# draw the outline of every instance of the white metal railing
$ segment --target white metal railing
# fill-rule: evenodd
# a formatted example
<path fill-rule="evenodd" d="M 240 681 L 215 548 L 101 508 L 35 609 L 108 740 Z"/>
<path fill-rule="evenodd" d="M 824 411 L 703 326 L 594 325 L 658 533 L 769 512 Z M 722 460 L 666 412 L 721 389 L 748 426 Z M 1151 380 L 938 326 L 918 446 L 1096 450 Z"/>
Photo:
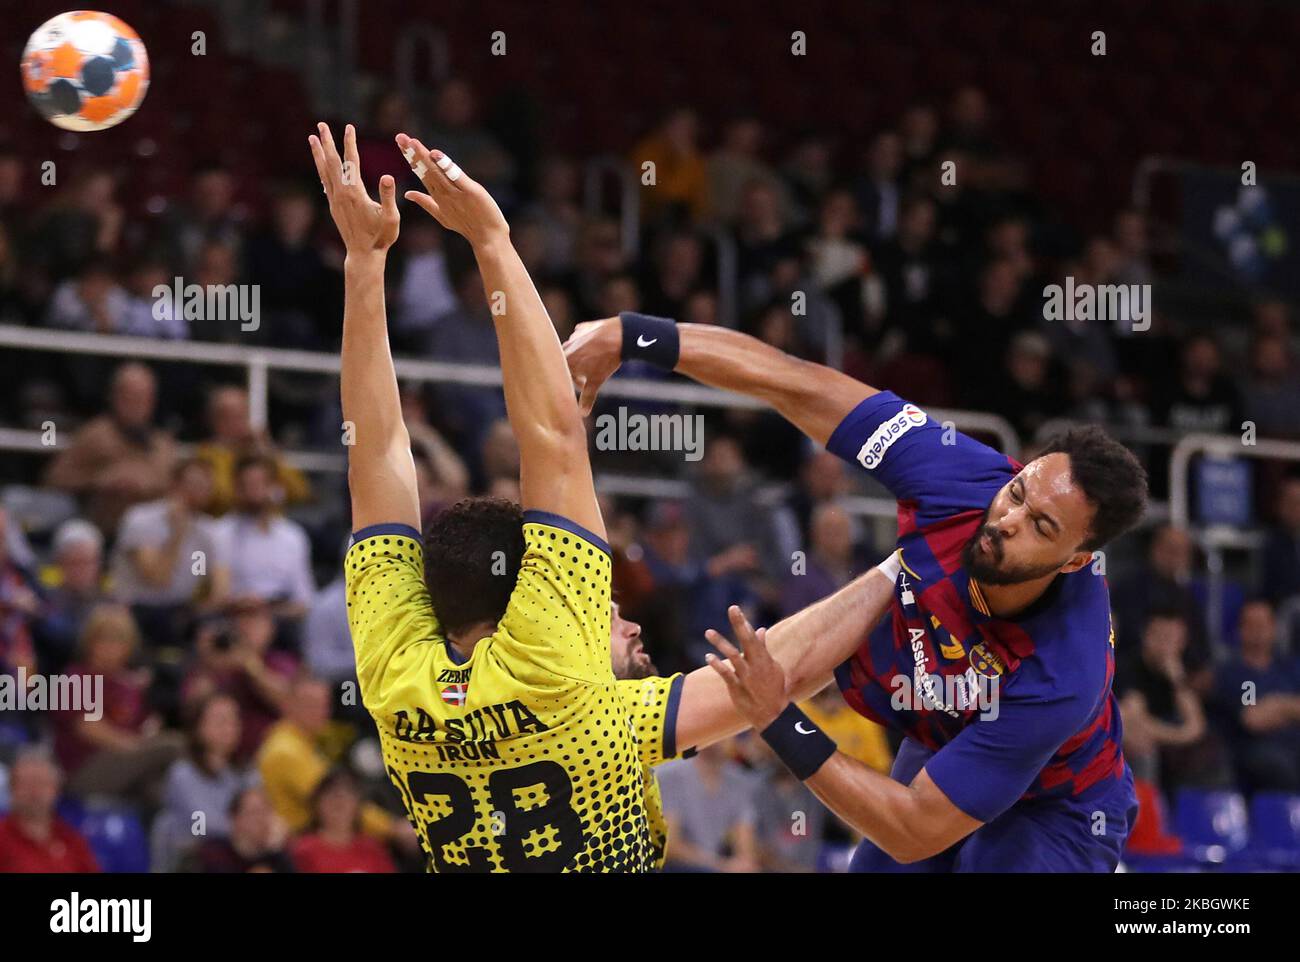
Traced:
<path fill-rule="evenodd" d="M 0 324 L 0 348 L 19 349 L 113 357 L 145 361 L 184 362 L 246 369 L 252 426 L 257 429 L 266 428 L 268 379 L 271 370 L 310 372 L 337 377 L 341 359 L 334 354 L 289 349 L 61 331 Z M 603 386 L 601 395 L 643 401 L 738 410 L 760 410 L 765 406 L 755 399 L 696 384 L 616 377 Z M 396 358 L 394 364 L 399 379 L 497 388 L 502 383 L 498 366 Z M 690 494 L 688 481 L 602 472 L 597 478 L 603 491 L 630 496 L 680 498 Z M 951 422 L 962 430 L 986 433 L 997 438 L 1002 450 L 1018 454 L 1021 441 L 1012 426 L 1000 417 L 980 412 L 931 408 L 928 413 L 940 422 Z M 43 431 L 0 428 L 0 450 L 53 453 L 60 446 L 44 444 Z M 338 472 L 345 469 L 344 455 L 309 451 L 284 452 L 289 462 L 306 471 Z M 897 510 L 893 499 L 864 497 L 853 499 L 846 505 L 852 513 L 891 518 Z"/>

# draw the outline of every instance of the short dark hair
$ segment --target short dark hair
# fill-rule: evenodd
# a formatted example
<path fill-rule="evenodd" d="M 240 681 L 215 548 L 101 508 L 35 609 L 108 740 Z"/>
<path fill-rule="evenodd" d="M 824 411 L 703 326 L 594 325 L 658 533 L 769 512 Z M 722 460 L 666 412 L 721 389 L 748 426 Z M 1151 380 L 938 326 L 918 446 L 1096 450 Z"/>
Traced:
<path fill-rule="evenodd" d="M 524 553 L 523 512 L 517 503 L 502 498 L 477 497 L 461 500 L 435 517 L 426 529 L 424 536 L 425 578 L 434 610 L 445 631 L 453 634 L 483 621 L 498 622 L 504 614 L 516 581 Z"/>
<path fill-rule="evenodd" d="M 1134 527 L 1144 515 L 1148 500 L 1148 477 L 1145 468 L 1132 452 L 1097 425 L 1085 425 L 1070 428 L 1053 436 L 1038 456 L 1062 451 L 1069 457 L 1071 477 L 1094 507 L 1094 515 L 1081 548 L 1090 551 L 1097 550 Z"/>

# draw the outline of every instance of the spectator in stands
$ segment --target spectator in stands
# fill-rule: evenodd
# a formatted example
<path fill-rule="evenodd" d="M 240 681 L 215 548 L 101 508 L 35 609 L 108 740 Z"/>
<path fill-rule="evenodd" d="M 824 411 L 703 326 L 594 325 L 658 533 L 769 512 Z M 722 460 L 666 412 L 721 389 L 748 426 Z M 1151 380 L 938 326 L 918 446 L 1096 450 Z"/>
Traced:
<path fill-rule="evenodd" d="M 763 741 L 751 734 L 744 737 L 755 768 L 754 773 L 758 780 L 753 798 L 754 816 L 753 834 L 759 872 L 811 873 L 815 871 L 829 814 L 810 789 L 794 776 Z"/>
<path fill-rule="evenodd" d="M 779 557 L 769 510 L 755 500 L 755 485 L 740 445 L 735 438 L 715 434 L 706 445 L 686 508 L 686 516 L 691 530 L 692 554 L 697 563 L 704 564 L 724 553 L 747 544 L 754 552 L 755 574 L 763 573 L 778 584 L 788 570 L 789 558 Z"/>
<path fill-rule="evenodd" d="M 309 831 L 295 840 L 290 848 L 296 871 L 310 873 L 343 873 L 347 872 L 390 873 L 396 871 L 392 858 L 382 843 L 360 831 L 361 795 L 355 777 L 345 769 L 335 768 L 317 784 L 312 796 L 313 819 Z"/>
<path fill-rule="evenodd" d="M 467 496 L 470 491 L 470 475 L 468 467 L 443 435 L 430 421 L 428 400 L 432 392 L 424 386 L 413 382 L 400 385 L 403 419 L 411 439 L 411 449 L 416 462 L 421 511 L 426 519 L 446 507 Z"/>
<path fill-rule="evenodd" d="M 1046 337 L 1037 331 L 1025 329 L 1014 336 L 1007 348 L 1001 376 L 990 381 L 991 392 L 982 399 L 983 406 L 1008 420 L 1022 438 L 1033 438 L 1042 425 L 1064 414 L 1066 407 L 1063 378 Z"/>
<path fill-rule="evenodd" d="M 1009 346 L 1017 334 L 1036 325 L 1035 317 L 1027 307 L 1019 267 L 1012 260 L 1000 259 L 988 263 L 979 274 L 977 299 L 966 307 L 957 320 L 958 334 L 954 343 L 955 353 L 949 357 L 961 359 L 959 366 L 954 365 L 959 379 L 959 399 L 964 407 L 981 408 L 987 396 L 997 390 L 1006 377 L 1005 362 Z"/>
<path fill-rule="evenodd" d="M 1188 634 L 1185 618 L 1179 609 L 1157 609 L 1150 614 L 1143 628 L 1141 647 L 1136 657 L 1127 659 L 1117 667 L 1115 682 L 1124 725 L 1124 752 L 1138 778 L 1160 784 L 1167 790 L 1182 784 L 1221 784 L 1220 760 L 1208 735 L 1202 699 L 1190 684 L 1184 663 Z"/>
<path fill-rule="evenodd" d="M 536 199 L 522 210 L 521 222 L 539 225 L 542 231 L 542 249 L 541 274 L 553 276 L 563 274 L 571 269 L 574 263 L 575 250 L 582 221 L 582 210 L 579 204 L 579 171 L 574 161 L 567 157 L 552 155 L 543 160 L 539 168 Z"/>
<path fill-rule="evenodd" d="M 64 522 L 55 532 L 52 547 L 54 566 L 51 579 L 54 584 L 46 591 L 43 614 L 37 628 L 39 662 L 46 673 L 59 672 L 72 656 L 87 619 L 92 610 L 106 599 L 103 583 L 103 536 L 95 526 L 84 520 L 75 518 Z"/>
<path fill-rule="evenodd" d="M 84 332 L 107 334 L 125 334 L 131 310 L 131 296 L 118 284 L 113 272 L 105 261 L 89 261 L 75 277 L 62 281 L 55 289 L 45 319 L 46 326 Z"/>
<path fill-rule="evenodd" d="M 32 265 L 54 283 L 79 274 L 91 262 L 113 257 L 118 252 L 124 225 L 124 210 L 115 198 L 116 186 L 115 175 L 101 164 L 79 173 L 68 188 L 56 194 L 54 201 L 38 219 L 30 247 Z"/>
<path fill-rule="evenodd" d="M 230 833 L 225 837 L 208 837 L 185 863 L 189 871 L 205 873 L 289 873 L 294 871 L 293 863 L 285 851 L 286 831 L 260 786 L 249 786 L 239 792 L 231 803 L 229 811 Z"/>
<path fill-rule="evenodd" d="M 617 221 L 604 218 L 592 218 L 583 223 L 579 233 L 573 270 L 560 279 L 570 292 L 577 313 L 583 320 L 600 316 L 599 309 L 601 290 L 608 277 L 625 271 L 628 266 Z"/>
<path fill-rule="evenodd" d="M 736 118 L 725 126 L 721 145 L 708 157 L 707 166 L 709 196 L 713 218 L 729 226 L 738 216 L 743 188 L 750 183 L 766 184 L 777 193 L 779 207 L 788 214 L 789 202 L 785 194 L 785 185 L 771 165 L 764 158 L 764 133 L 762 123 L 757 117 L 747 115 Z"/>
<path fill-rule="evenodd" d="M 259 327 L 254 336 L 277 346 L 319 350 L 333 348 L 341 329 L 335 313 L 339 307 L 337 275 L 325 262 L 312 237 L 316 214 L 315 197 L 304 188 L 295 185 L 281 188 L 274 197 L 269 227 L 249 238 L 243 253 L 247 281 L 259 288 Z"/>
<path fill-rule="evenodd" d="M 239 252 L 243 244 L 241 212 L 235 203 L 235 180 L 230 171 L 215 165 L 208 165 L 195 170 L 188 201 L 175 206 L 167 220 L 164 248 L 173 252 L 176 260 L 172 267 L 190 282 L 203 249 L 214 241 Z"/>
<path fill-rule="evenodd" d="M 10 812 L 0 819 L 0 873 L 94 873 L 100 871 L 99 865 L 85 837 L 55 813 L 62 779 L 58 766 L 41 750 L 29 749 L 18 754 L 11 767 L 9 775 Z"/>
<path fill-rule="evenodd" d="M 318 591 L 304 622 L 302 652 L 306 668 L 337 691 L 344 682 L 355 681 L 355 656 L 348 623 L 345 580 L 341 568 L 338 577 Z"/>
<path fill-rule="evenodd" d="M 1233 381 L 1223 373 L 1220 349 L 1215 339 L 1207 333 L 1193 334 L 1182 345 L 1178 372 L 1173 383 L 1158 391 L 1153 400 L 1154 423 L 1160 426 L 1187 432 L 1239 434 L 1242 430 L 1242 408 L 1240 395 Z"/>
<path fill-rule="evenodd" d="M 772 518 L 777 531 L 781 557 L 791 557 L 793 552 L 812 541 L 812 521 L 815 511 L 822 505 L 835 502 L 849 492 L 849 480 L 844 461 L 828 451 L 821 448 L 802 460 L 794 489 Z"/>
<path fill-rule="evenodd" d="M 670 111 L 655 130 L 637 143 L 629 155 L 633 170 L 642 185 L 642 209 L 648 222 L 680 223 L 687 221 L 698 223 L 707 216 L 709 209 L 709 179 L 705 159 L 698 146 L 698 119 L 693 111 L 685 107 L 678 107 Z"/>
<path fill-rule="evenodd" d="M 828 140 L 817 131 L 808 131 L 796 140 L 785 154 L 786 159 L 779 169 L 792 201 L 790 224 L 803 227 L 811 223 L 820 204 L 820 200 L 830 188 L 834 179 L 831 148 Z"/>
<path fill-rule="evenodd" d="M 871 244 L 889 240 L 897 230 L 902 194 L 900 179 L 903 171 L 904 155 L 903 139 L 896 132 L 887 130 L 877 134 L 873 139 L 867 153 L 865 168 L 856 181 L 854 191 L 857 207 L 861 211 L 866 238 Z"/>
<path fill-rule="evenodd" d="M 1276 520 L 1268 532 L 1260 559 L 1261 577 L 1261 590 L 1265 598 L 1279 606 L 1291 598 L 1300 597 L 1300 474 L 1285 478 L 1278 492 L 1275 514 Z"/>
<path fill-rule="evenodd" d="M 1243 412 L 1246 419 L 1254 423 L 1260 436 L 1289 439 L 1300 438 L 1300 373 L 1287 338 L 1277 334 L 1257 334 L 1251 344 L 1250 372 L 1240 383 L 1243 399 Z"/>
<path fill-rule="evenodd" d="M 791 257 L 799 258 L 802 251 L 782 212 L 780 195 L 775 188 L 763 181 L 756 181 L 745 185 L 742 190 L 736 226 L 737 258 L 737 274 L 742 293 L 742 309 L 752 308 L 756 300 L 765 300 L 768 294 L 766 279 L 778 261 Z M 760 295 L 744 295 L 746 288 L 752 288 L 757 281 L 763 285 Z"/>
<path fill-rule="evenodd" d="M 828 192 L 822 203 L 815 231 L 806 242 L 810 278 L 817 289 L 833 299 L 843 316 L 843 323 L 851 330 L 859 330 L 864 322 L 866 291 L 864 281 L 871 269 L 871 256 L 860 234 L 859 208 L 851 193 L 844 189 Z M 891 223 L 890 236 L 895 232 Z"/>
<path fill-rule="evenodd" d="M 790 574 L 786 577 L 782 586 L 780 607 L 781 617 L 786 617 L 822 599 L 849 582 L 855 574 L 852 519 L 843 508 L 833 503 L 825 503 L 815 509 L 812 518 L 812 536 L 807 548 L 795 557 Z"/>
<path fill-rule="evenodd" d="M 187 729 L 187 752 L 170 766 L 167 772 L 162 808 L 156 817 L 151 834 L 151 871 L 174 872 L 205 836 L 224 837 L 230 833 L 229 810 L 239 792 L 256 782 L 256 775 L 239 765 L 235 758 L 241 739 L 239 706 L 233 697 L 217 692 L 199 702 L 191 715 Z"/>
<path fill-rule="evenodd" d="M 914 186 L 918 180 L 917 173 L 921 173 L 921 180 L 928 181 L 938 147 L 939 123 L 937 114 L 932 106 L 922 103 L 910 104 L 903 112 L 898 125 L 902 141 L 903 161 L 901 179 L 905 185 Z"/>
<path fill-rule="evenodd" d="M 273 340 L 276 329 L 263 323 L 263 318 L 258 314 L 246 317 L 231 308 L 229 299 L 215 301 L 213 310 L 208 309 L 209 298 L 205 298 L 203 309 L 188 319 L 192 340 L 226 343 L 267 343 Z M 194 265 L 186 280 L 207 292 L 236 291 L 241 279 L 241 265 L 238 248 L 232 244 L 220 241 L 211 241 L 201 247 Z M 244 305 L 246 310 L 253 307 L 251 302 Z M 256 307 L 261 308 L 260 293 Z"/>
<path fill-rule="evenodd" d="M 233 698 L 240 707 L 241 735 L 237 759 L 242 763 L 251 759 L 261 744 L 267 731 L 283 713 L 289 697 L 292 679 L 298 668 L 297 659 L 286 652 L 271 649 L 276 634 L 275 621 L 268 604 L 254 600 L 236 603 L 230 619 L 205 623 L 199 627 L 195 643 L 195 659 L 184 680 L 181 693 L 184 704 L 192 708 L 214 693 L 221 692 Z"/>
<path fill-rule="evenodd" d="M 107 533 L 113 531 L 124 512 L 132 505 L 160 496 L 167 488 L 176 456 L 174 441 L 168 433 L 154 426 L 157 385 L 151 369 L 137 362 L 126 362 L 115 370 L 111 384 L 108 411 L 88 422 L 75 433 L 67 447 L 60 451 L 46 471 L 45 483 L 83 498 L 87 517 Z"/>
<path fill-rule="evenodd" d="M 1240 650 L 1217 672 L 1217 696 L 1226 718 L 1232 754 L 1240 784 L 1246 790 L 1300 792 L 1300 659 L 1284 657 L 1278 647 L 1278 628 L 1271 604 L 1260 598 L 1244 604 L 1239 617 Z"/>
<path fill-rule="evenodd" d="M 459 303 L 452 281 L 443 240 L 444 234 L 435 222 L 428 218 L 414 221 L 400 236 L 399 249 L 402 255 L 400 279 L 397 286 L 390 331 L 395 350 L 423 356 L 433 353 L 431 344 L 435 329 L 440 319 L 458 309 Z"/>
<path fill-rule="evenodd" d="M 1155 279 L 1150 264 L 1148 226 L 1146 216 L 1140 211 L 1130 208 L 1119 212 L 1115 218 L 1113 236 L 1118 258 L 1114 277 L 1115 283 L 1128 284 L 1149 284 Z M 1120 333 L 1133 333 L 1131 329 Z"/>
<path fill-rule="evenodd" d="M 1142 633 L 1152 612 L 1158 610 L 1177 610 L 1182 616 L 1188 635 L 1183 667 L 1193 680 L 1193 687 L 1202 694 L 1209 692 L 1210 680 L 1209 668 L 1211 655 L 1204 608 L 1194 588 L 1193 574 L 1196 561 L 1195 546 L 1188 532 L 1171 524 L 1162 524 L 1154 529 L 1150 537 L 1145 563 L 1126 578 L 1117 579 L 1111 590 L 1112 604 L 1116 624 L 1117 654 L 1121 659 L 1130 657 L 1140 649 Z"/>
<path fill-rule="evenodd" d="M 242 456 L 235 468 L 235 508 L 216 523 L 219 555 L 229 567 L 231 597 L 236 601 L 268 604 L 280 622 L 296 623 L 304 614 L 315 592 L 308 536 L 301 525 L 279 513 L 284 496 L 278 482 L 279 466 L 275 459 L 263 454 Z"/>
<path fill-rule="evenodd" d="M 19 667 L 34 672 L 37 666 L 34 633 L 36 622 L 46 610 L 34 574 L 14 558 L 10 530 L 13 524 L 7 511 L 0 505 L 0 674 L 13 674 Z"/>
<path fill-rule="evenodd" d="M 162 260 L 150 258 L 137 263 L 128 276 L 126 308 L 120 323 L 112 332 L 133 336 L 180 340 L 189 339 L 190 329 L 184 313 L 184 299 L 176 297 L 174 277 Z"/>
<path fill-rule="evenodd" d="M 467 81 L 461 78 L 452 78 L 445 81 L 438 90 L 435 98 L 433 122 L 425 139 L 457 160 L 466 170 L 475 171 L 475 178 L 507 209 L 513 205 L 514 183 L 517 171 L 515 161 L 496 138 L 478 119 L 478 109 L 474 91 Z"/>
<path fill-rule="evenodd" d="M 214 520 L 203 511 L 211 499 L 212 473 L 208 463 L 192 457 L 175 465 L 167 497 L 131 507 L 122 519 L 113 557 L 113 583 L 115 596 L 131 606 L 151 646 L 178 646 L 188 634 L 193 615 L 215 609 L 227 601 L 230 580 Z"/>
<path fill-rule="evenodd" d="M 755 835 L 756 797 L 760 787 L 759 780 L 731 758 L 731 743 L 725 741 L 703 749 L 692 759 L 669 762 L 656 770 L 662 795 L 669 840 L 664 870 L 696 872 L 754 872 L 759 870 L 759 852 Z"/>
<path fill-rule="evenodd" d="M 854 332 L 865 348 L 874 350 L 889 330 L 895 331 L 907 351 L 943 360 L 954 354 L 953 341 L 956 333 L 950 323 L 945 327 L 937 323 L 940 309 L 944 307 L 950 280 L 946 261 L 936 237 L 936 206 L 928 197 L 912 197 L 902 203 L 897 235 L 872 249 L 873 283 L 867 292 L 865 327 Z"/>
<path fill-rule="evenodd" d="M 183 748 L 175 733 L 162 731 L 162 721 L 149 704 L 147 693 L 150 676 L 148 669 L 132 669 L 131 662 L 139 648 L 138 630 L 128 608 L 112 603 L 98 606 L 87 618 L 76 663 L 69 666 L 66 674 L 80 679 L 81 691 L 102 693 L 102 701 L 97 705 L 66 706 L 55 715 L 55 750 L 69 777 L 68 790 L 79 797 L 105 797 L 122 799 L 149 809 L 159 804 L 164 773 Z"/>
<path fill-rule="evenodd" d="M 205 510 L 216 517 L 225 514 L 235 502 L 236 468 L 244 458 L 262 457 L 274 465 L 274 482 L 283 496 L 283 505 L 292 505 L 309 501 L 312 496 L 310 484 L 304 475 L 276 451 L 274 443 L 265 428 L 253 429 L 247 391 L 237 385 L 223 385 L 213 389 L 208 396 L 207 417 L 210 434 L 198 446 L 195 457 L 211 466 L 211 499 Z"/>
<path fill-rule="evenodd" d="M 693 233 L 680 231 L 667 235 L 657 246 L 654 271 L 648 273 L 641 285 L 645 295 L 641 309 L 654 315 L 677 318 L 682 315 L 686 300 L 704 281 L 704 248 L 700 239 Z"/>
<path fill-rule="evenodd" d="M 492 307 L 488 302 L 478 272 L 466 269 L 455 279 L 459 307 L 437 320 L 430 341 L 430 357 L 441 362 L 497 366 L 499 361 Z M 439 384 L 436 391 L 438 403 L 450 432 L 456 439 L 461 450 L 475 451 L 491 423 L 506 416 L 500 388 L 465 385 Z"/>
<path fill-rule="evenodd" d="M 320 738 L 330 720 L 332 693 L 324 681 L 302 674 L 294 680 L 283 718 L 269 731 L 255 761 L 268 797 L 278 815 L 292 832 L 303 832 L 312 823 L 315 792 L 330 771 L 331 761 L 320 748 Z M 367 834 L 414 848 L 416 839 L 405 817 L 392 815 L 376 804 L 366 803 L 360 809 L 360 824 Z"/>

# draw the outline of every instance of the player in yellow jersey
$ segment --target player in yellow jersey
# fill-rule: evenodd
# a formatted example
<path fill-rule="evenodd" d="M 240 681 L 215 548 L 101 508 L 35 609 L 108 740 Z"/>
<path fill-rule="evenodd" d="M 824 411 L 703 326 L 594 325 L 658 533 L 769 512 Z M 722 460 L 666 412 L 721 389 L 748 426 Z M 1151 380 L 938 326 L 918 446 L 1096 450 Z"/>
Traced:
<path fill-rule="evenodd" d="M 505 220 L 487 192 L 444 156 L 399 133 L 398 145 L 429 193 L 409 192 L 405 196 L 471 243 L 494 315 L 508 414 L 520 449 L 522 506 L 494 499 L 470 499 L 441 514 L 421 538 L 416 478 L 386 334 L 383 282 L 385 257 L 399 230 L 393 177 L 381 178 L 379 204 L 362 187 L 353 127 L 347 128 L 341 157 L 326 126 L 309 140 L 334 218 L 347 248 L 341 386 L 344 421 L 350 422 L 349 475 L 355 541 L 345 560 L 349 615 L 363 700 L 378 727 L 385 763 L 436 871 L 645 871 L 653 858 L 636 737 L 613 676 L 610 658 L 610 561 L 587 454 L 587 439 L 557 335 L 511 242 Z"/>

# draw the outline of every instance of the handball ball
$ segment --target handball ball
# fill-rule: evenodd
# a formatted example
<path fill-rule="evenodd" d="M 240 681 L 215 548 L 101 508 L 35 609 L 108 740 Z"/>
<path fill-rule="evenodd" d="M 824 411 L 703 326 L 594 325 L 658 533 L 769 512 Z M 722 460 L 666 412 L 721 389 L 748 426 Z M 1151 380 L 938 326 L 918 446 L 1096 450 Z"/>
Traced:
<path fill-rule="evenodd" d="M 21 72 L 25 94 L 42 116 L 61 128 L 78 131 L 95 131 L 115 126 L 132 115 L 144 98 L 150 78 L 146 49 L 136 32 L 116 16 L 98 11 L 71 11 L 56 16 L 39 27 L 30 38 L 22 55 Z"/>

